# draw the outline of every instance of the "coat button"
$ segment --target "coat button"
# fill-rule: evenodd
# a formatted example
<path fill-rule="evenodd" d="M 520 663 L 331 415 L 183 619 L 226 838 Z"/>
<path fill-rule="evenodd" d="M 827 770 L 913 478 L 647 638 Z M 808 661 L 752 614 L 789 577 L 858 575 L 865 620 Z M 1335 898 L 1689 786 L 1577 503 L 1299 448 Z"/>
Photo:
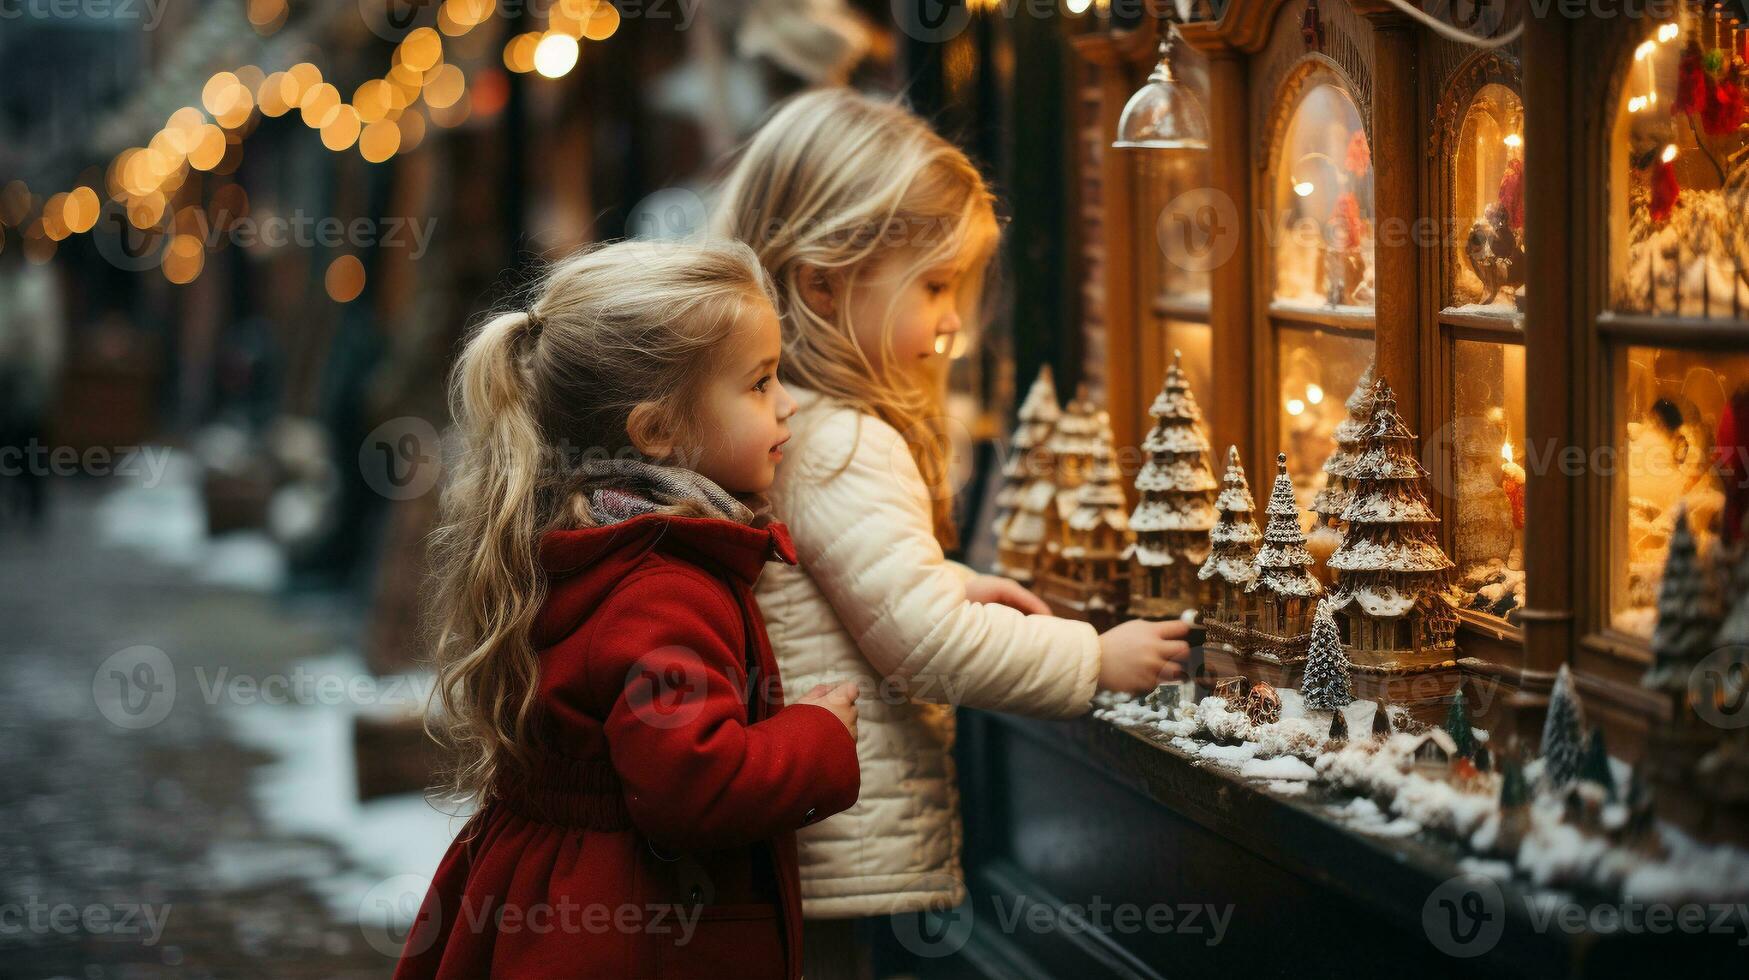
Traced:
<path fill-rule="evenodd" d="M 703 897 L 701 888 L 695 883 L 691 888 L 689 894 L 689 904 L 696 906 L 702 904 Z"/>
<path fill-rule="evenodd" d="M 806 813 L 804 817 L 804 823 L 812 823 L 816 818 L 817 812 L 817 808 L 810 808 Z"/>

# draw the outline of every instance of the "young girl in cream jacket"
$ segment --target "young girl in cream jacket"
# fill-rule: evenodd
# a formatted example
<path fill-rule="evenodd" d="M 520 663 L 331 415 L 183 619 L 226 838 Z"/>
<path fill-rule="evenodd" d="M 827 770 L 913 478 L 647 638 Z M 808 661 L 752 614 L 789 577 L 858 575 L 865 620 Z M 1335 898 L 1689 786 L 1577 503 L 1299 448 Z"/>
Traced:
<path fill-rule="evenodd" d="M 867 917 L 952 906 L 963 900 L 961 833 L 952 757 L 955 705 L 1058 718 L 1085 713 L 1096 687 L 1140 693 L 1179 673 L 1188 650 L 1185 624 L 1130 621 L 1100 635 L 1087 623 L 1051 617 L 1044 603 L 1012 580 L 977 574 L 943 556 L 954 540 L 944 421 L 945 352 L 976 307 L 998 234 L 990 192 L 968 159 L 903 107 L 834 89 L 800 96 L 783 106 L 742 151 L 721 192 L 718 230 L 751 244 L 776 285 L 783 328 L 785 379 L 798 403 L 787 457 L 770 492 L 774 512 L 791 530 L 800 564 L 770 569 L 757 587 L 787 691 L 805 692 L 818 683 L 859 680 L 861 795 L 855 807 L 799 833 L 808 977 L 857 976 L 867 970 Z"/>

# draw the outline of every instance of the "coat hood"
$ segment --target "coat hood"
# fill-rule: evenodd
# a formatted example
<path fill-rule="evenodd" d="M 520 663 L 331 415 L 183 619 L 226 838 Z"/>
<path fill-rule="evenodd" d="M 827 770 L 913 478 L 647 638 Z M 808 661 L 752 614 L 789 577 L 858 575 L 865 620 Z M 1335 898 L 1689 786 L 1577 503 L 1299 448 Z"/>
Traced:
<path fill-rule="evenodd" d="M 798 561 L 786 526 L 773 520 L 753 526 L 723 519 L 650 514 L 599 527 L 550 532 L 540 542 L 540 561 L 549 578 L 549 595 L 534 625 L 533 642 L 538 650 L 561 640 L 587 618 L 623 579 L 641 565 L 651 552 L 668 555 L 752 586 L 769 560 L 794 565 Z"/>

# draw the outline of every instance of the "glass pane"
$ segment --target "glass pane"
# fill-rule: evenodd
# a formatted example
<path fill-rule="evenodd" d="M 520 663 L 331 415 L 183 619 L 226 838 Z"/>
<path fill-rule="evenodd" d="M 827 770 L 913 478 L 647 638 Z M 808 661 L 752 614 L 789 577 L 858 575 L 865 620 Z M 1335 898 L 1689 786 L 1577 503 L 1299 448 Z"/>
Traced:
<path fill-rule="evenodd" d="M 1277 328 L 1278 426 L 1279 449 L 1288 453 L 1288 467 L 1302 511 L 1307 509 L 1324 480 L 1323 463 L 1335 448 L 1334 429 L 1348 415 L 1344 404 L 1374 355 L 1374 342 L 1370 339 L 1311 329 Z"/>
<path fill-rule="evenodd" d="M 1134 154 L 1140 182 L 1137 253 L 1142 263 L 1142 297 L 1164 296 L 1180 302 L 1208 303 L 1210 271 L 1220 258 L 1214 254 L 1216 233 L 1230 230 L 1220 228 L 1218 213 L 1211 203 L 1207 152 L 1175 151 L 1154 151 Z M 1150 239 L 1156 247 L 1142 247 Z"/>
<path fill-rule="evenodd" d="M 1164 336 L 1165 363 L 1160 368 L 1160 376 L 1164 377 L 1165 366 L 1172 363 L 1175 351 L 1182 354 L 1181 367 L 1204 415 L 1205 425 L 1212 422 L 1209 412 L 1213 392 L 1212 349 L 1212 329 L 1208 324 L 1170 319 L 1161 319 Z M 1218 455 L 1224 454 L 1224 447 L 1218 447 Z"/>
<path fill-rule="evenodd" d="M 1613 502 L 1612 624 L 1622 631 L 1649 637 L 1655 622 L 1657 594 L 1678 503 L 1685 506 L 1701 553 L 1706 554 L 1726 525 L 1741 518 L 1749 476 L 1749 354 L 1630 347 L 1623 356 L 1617 435 L 1623 454 Z"/>
<path fill-rule="evenodd" d="M 1350 97 L 1334 84 L 1318 83 L 1307 88 L 1286 130 L 1273 180 L 1274 298 L 1279 304 L 1370 309 L 1374 302 L 1373 263 L 1373 173 L 1369 147 L 1359 113 Z"/>
<path fill-rule="evenodd" d="M 1455 456 L 1453 492 L 1457 506 L 1451 531 L 1459 585 L 1467 598 L 1466 607 L 1510 619 L 1523 604 L 1523 554 L 1525 459 L 1525 360 L 1523 347 L 1461 340 L 1454 345 L 1452 448 Z"/>
<path fill-rule="evenodd" d="M 1524 289 L 1523 106 L 1516 93 L 1501 84 L 1487 84 L 1478 92 L 1465 111 L 1454 169 L 1454 213 L 1465 236 L 1459 240 L 1453 270 L 1451 303 L 1464 312 L 1513 312 L 1520 308 Z"/>
<path fill-rule="evenodd" d="M 1636 50 L 1624 81 L 1610 146 L 1609 193 L 1611 280 L 1611 306 L 1620 311 L 1737 319 L 1749 317 L 1749 176 L 1742 156 L 1749 134 L 1730 114 L 1729 106 L 1743 101 L 1738 75 L 1728 69 L 1716 77 L 1702 68 L 1689 74 L 1689 85 L 1678 84 L 1684 57 L 1701 66 L 1722 46 L 1729 69 L 1731 39 L 1709 16 L 1654 28 Z"/>

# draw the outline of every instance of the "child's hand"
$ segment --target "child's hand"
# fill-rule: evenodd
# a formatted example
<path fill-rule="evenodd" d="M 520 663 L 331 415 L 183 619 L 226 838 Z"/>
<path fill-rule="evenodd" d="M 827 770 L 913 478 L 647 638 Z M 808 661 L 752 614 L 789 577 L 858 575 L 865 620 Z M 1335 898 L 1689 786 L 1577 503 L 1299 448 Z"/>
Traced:
<path fill-rule="evenodd" d="M 1100 635 L 1101 657 L 1098 684 L 1101 689 L 1137 694 L 1150 692 L 1162 682 L 1183 678 L 1185 671 L 1183 663 L 1191 651 L 1187 641 L 1190 625 L 1180 620 L 1157 621 L 1130 620 L 1107 631 Z"/>
<path fill-rule="evenodd" d="M 979 574 L 968 580 L 965 587 L 967 599 L 972 602 L 1000 604 L 1011 607 L 1027 614 L 1050 614 L 1050 609 L 1044 601 L 1014 580 L 998 576 Z"/>
<path fill-rule="evenodd" d="M 833 713 L 846 727 L 854 740 L 857 732 L 858 711 L 854 703 L 860 692 L 856 682 L 852 681 L 836 685 L 820 684 L 797 700 L 797 704 L 814 704 L 825 708 Z"/>

